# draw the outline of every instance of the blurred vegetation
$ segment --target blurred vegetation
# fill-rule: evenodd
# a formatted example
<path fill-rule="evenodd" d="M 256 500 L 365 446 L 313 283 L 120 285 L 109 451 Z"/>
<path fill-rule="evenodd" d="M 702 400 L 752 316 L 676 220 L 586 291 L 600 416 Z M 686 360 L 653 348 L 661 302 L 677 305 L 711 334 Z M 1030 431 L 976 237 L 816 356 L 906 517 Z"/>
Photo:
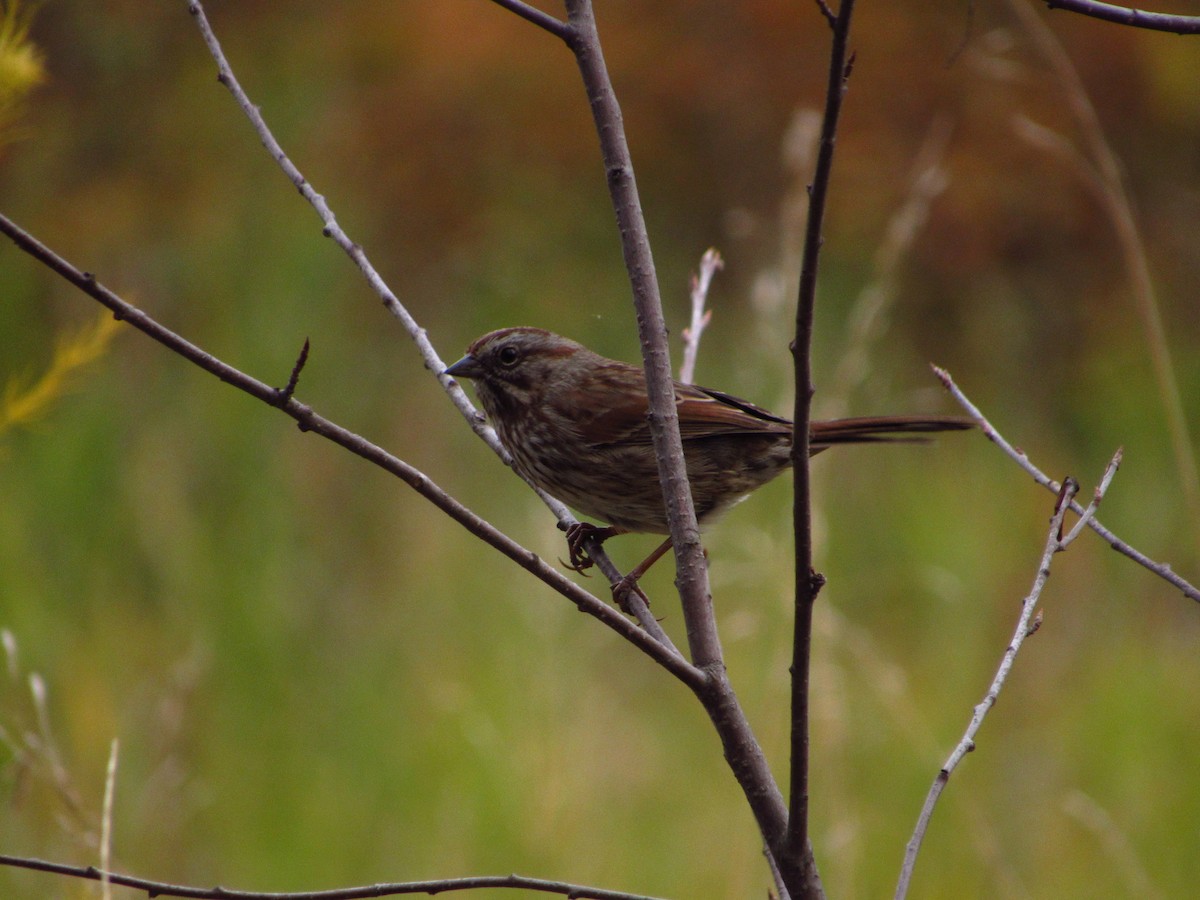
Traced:
<path fill-rule="evenodd" d="M 277 890 L 509 871 L 676 897 L 764 897 L 768 883 L 755 828 L 699 706 L 651 664 L 379 472 L 309 435 L 136 334 L 124 335 L 55 393 L 36 420 L 0 434 L 0 621 L 15 648 L 0 696 L 5 742 L 2 850 L 91 864 L 110 740 L 121 738 L 112 853 L 120 869 L 167 880 Z M 953 411 L 925 366 L 937 361 L 1043 469 L 1093 484 L 1118 444 L 1127 455 L 1101 516 L 1122 537 L 1196 581 L 1200 546 L 1113 227 L 1072 168 L 1017 137 L 1014 116 L 1080 139 L 1061 85 L 1006 6 L 938 2 L 863 4 L 856 23 L 857 59 L 838 148 L 818 313 L 817 402 L 861 412 Z M 314 342 L 298 398 L 405 458 L 547 559 L 563 554 L 552 518 L 465 428 L 394 323 L 275 167 L 222 87 L 183 2 L 41 5 L 29 31 L 47 76 L 6 134 L 0 178 L 4 212 L 172 328 L 261 379 L 283 385 L 305 336 Z M 479 332 L 509 324 L 541 324 L 628 360 L 638 356 L 629 296 L 587 106 L 570 55 L 551 38 L 482 0 L 323 3 L 215 2 L 209 11 L 235 70 L 289 152 L 450 360 Z M 821 597 L 814 664 L 813 835 L 831 897 L 888 895 L 924 794 L 991 678 L 1033 576 L 1052 500 L 980 437 L 952 437 L 932 447 L 850 450 L 818 460 Z M 915 897 L 1190 897 L 1199 878 L 1200 609 L 1088 535 L 1055 562 L 1041 631 L 1026 645 L 1001 700 L 939 806 L 913 881 Z M 804 185 L 783 149 L 798 112 L 821 100 L 828 30 L 811 4 L 662 1 L 599 3 L 600 28 L 625 116 L 671 324 L 686 323 L 687 275 L 710 244 L 724 253 L 697 379 L 787 411 L 796 195 Z M 1189 422 L 1199 420 L 1200 43 L 1040 11 L 1078 67 L 1134 197 Z M 786 774 L 791 492 L 784 478 L 733 512 L 707 539 L 731 676 L 778 774 Z M 7 245 L 0 247 L 0 383 L 29 387 L 97 313 L 93 303 Z M 867 368 L 841 397 L 827 392 L 889 221 L 908 195 L 911 164 L 935 128 L 948 128 L 943 188 L 898 264 Z M 78 896 L 92 889 L 0 869 L 3 896 Z M 668 564 L 647 579 L 664 626 L 679 636 Z M 655 539 L 626 537 L 610 548 L 631 565 Z M 42 767 L 28 747 L 56 746 L 62 772 Z M 28 692 L 31 672 L 45 680 L 44 716 Z"/>

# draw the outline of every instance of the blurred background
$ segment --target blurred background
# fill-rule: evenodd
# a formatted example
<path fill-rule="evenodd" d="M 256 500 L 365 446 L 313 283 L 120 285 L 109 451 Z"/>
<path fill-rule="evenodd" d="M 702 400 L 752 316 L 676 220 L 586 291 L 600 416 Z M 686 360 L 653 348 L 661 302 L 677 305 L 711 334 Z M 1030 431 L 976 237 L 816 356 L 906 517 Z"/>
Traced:
<path fill-rule="evenodd" d="M 3 852 L 93 864 L 111 741 L 121 742 L 112 820 L 115 868 L 171 881 L 276 891 L 508 871 L 670 897 L 765 897 L 769 882 L 755 826 L 699 705 L 652 663 L 389 478 L 124 327 L 96 334 L 99 307 L 6 243 L 0 246 L 0 376 L 11 400 L 67 364 L 66 348 L 92 348 L 38 409 L 0 432 L 0 625 L 9 635 L 0 702 Z M 1200 43 L 1011 3 L 924 2 L 862 3 L 825 234 L 815 353 L 818 415 L 957 411 L 926 365 L 945 365 L 1000 430 L 1055 478 L 1075 474 L 1088 495 L 1118 445 L 1126 459 L 1100 515 L 1122 538 L 1196 582 L 1200 577 L 1195 460 L 1182 450 L 1200 422 L 1200 236 Z M 45 76 L 5 125 L 0 210 L 163 323 L 261 380 L 282 386 L 306 336 L 313 348 L 297 397 L 405 459 L 544 558 L 564 555 L 552 517 L 466 428 L 397 325 L 270 159 L 223 87 L 184 3 L 41 4 L 29 27 Z M 233 67 L 281 141 L 449 362 L 486 329 L 539 324 L 626 360 L 639 358 L 630 298 L 591 120 L 571 55 L 554 39 L 484 0 L 293 2 L 211 2 L 207 8 Z M 925 793 L 990 682 L 1034 575 L 1054 499 L 979 435 L 951 435 L 931 446 L 847 449 L 816 461 L 819 569 L 829 578 L 815 618 L 812 835 L 831 897 L 888 895 Z M 1055 561 L 1039 630 L 936 812 L 912 885 L 917 897 L 1186 897 L 1200 879 L 1200 607 L 1088 534 Z M 696 379 L 787 413 L 797 259 L 815 111 L 823 98 L 828 29 L 812 3 L 600 2 L 597 18 L 625 118 L 672 331 L 686 325 L 688 278 L 709 245 L 724 254 Z M 734 510 L 706 539 L 729 671 L 779 778 L 786 778 L 791 561 L 789 477 Z M 0 894 L 17 897 L 85 896 L 93 889 L 42 875 L 0 869 Z M 670 564 L 660 564 L 645 583 L 665 627 L 683 643 Z M 1166 341 L 1154 341 L 1134 271 L 1146 264 Z M 658 539 L 626 536 L 608 548 L 627 567 Z M 1131 233 L 1104 170 L 1115 161 L 1139 234 Z"/>

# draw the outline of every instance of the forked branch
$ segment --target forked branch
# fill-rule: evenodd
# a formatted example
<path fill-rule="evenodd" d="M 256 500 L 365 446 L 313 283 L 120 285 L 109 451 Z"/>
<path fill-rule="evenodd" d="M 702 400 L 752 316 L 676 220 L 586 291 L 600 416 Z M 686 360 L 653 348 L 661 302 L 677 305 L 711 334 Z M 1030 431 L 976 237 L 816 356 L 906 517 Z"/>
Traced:
<path fill-rule="evenodd" d="M 947 371 L 934 365 L 933 370 L 959 404 L 975 419 L 986 436 L 1042 486 L 1055 493 L 1061 490 L 1060 483 L 1050 478 L 1031 461 L 1026 454 L 1009 443 L 955 383 Z M 1093 516 L 1086 519 L 1086 525 L 1097 533 L 1115 550 L 1136 562 L 1177 588 L 1189 599 L 1200 603 L 1200 590 L 1173 571 L 1169 564 L 1156 562 L 1120 538 Z M 1073 500 L 1070 509 L 1082 516 L 1086 510 Z"/>

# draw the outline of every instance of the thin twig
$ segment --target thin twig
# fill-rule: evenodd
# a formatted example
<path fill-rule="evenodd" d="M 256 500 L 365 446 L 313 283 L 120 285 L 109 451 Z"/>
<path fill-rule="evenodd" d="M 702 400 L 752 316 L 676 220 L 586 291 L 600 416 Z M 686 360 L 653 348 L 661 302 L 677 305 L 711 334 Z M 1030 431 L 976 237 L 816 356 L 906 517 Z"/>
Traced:
<path fill-rule="evenodd" d="M 1170 32 L 1182 35 L 1200 33 L 1200 17 L 1149 12 L 1092 0 L 1041 0 L 1050 10 L 1060 9 L 1081 14 L 1090 17 L 1131 27 Z"/>
<path fill-rule="evenodd" d="M 661 305 L 618 105 L 604 63 L 590 5 L 586 0 L 568 0 L 569 23 L 564 38 L 576 57 L 595 118 L 633 287 L 651 398 L 651 426 L 665 492 L 676 558 L 677 581 L 683 602 L 692 658 L 706 668 L 698 669 L 679 657 L 670 644 L 648 638 L 658 648 L 653 655 L 671 661 L 672 670 L 696 692 L 721 736 L 726 755 L 765 836 L 778 838 L 786 826 L 786 809 L 763 754 L 727 680 L 717 637 L 705 564 L 685 473 L 670 382 L 671 376 Z M 325 205 L 289 161 L 283 169 L 321 215 L 326 230 L 368 275 L 368 280 L 418 344 L 428 368 L 440 373 L 444 365 L 420 329 L 370 267 L 360 248 L 346 238 Z M 442 382 L 475 430 L 507 459 L 507 455 L 458 387 L 441 375 Z M 238 87 L 234 95 L 281 166 L 286 161 L 258 113 Z M 237 84 L 206 21 L 201 30 L 232 92 Z M 562 522 L 575 521 L 563 505 L 538 491 Z M 524 566 L 542 563 L 532 553 L 513 557 Z M 197 2 L 189 5 L 201 20 L 204 15 Z"/>
<path fill-rule="evenodd" d="M 769 847 L 763 846 L 763 853 L 771 873 L 776 893 L 776 900 L 790 900 L 790 894 L 774 856 Z"/>
<path fill-rule="evenodd" d="M 570 25 L 520 0 L 491 0 L 496 4 L 510 11 L 565 41 L 569 40 L 570 32 Z"/>
<path fill-rule="evenodd" d="M 218 67 L 218 79 L 228 90 L 251 123 L 261 142 L 285 174 L 318 214 L 323 225 L 323 234 L 333 239 L 356 264 L 373 290 L 415 343 L 426 368 L 434 373 L 453 403 L 479 437 L 511 467 L 511 457 L 499 441 L 494 430 L 471 402 L 456 380 L 444 374 L 446 365 L 434 348 L 426 332 L 385 283 L 368 258 L 364 250 L 344 232 L 323 195 L 319 194 L 285 153 L 268 126 L 259 109 L 242 88 L 225 55 L 199 0 L 188 0 L 188 9 L 195 19 L 203 39 Z M 565 504 L 531 483 L 527 482 L 564 529 L 578 522 Z M 660 640 L 666 637 L 662 628 L 648 625 L 655 620 L 640 597 L 632 596 L 630 602 L 638 620 L 648 627 L 648 631 Z M 587 546 L 589 555 L 598 566 L 607 555 L 600 545 L 593 542 Z M 537 12 L 525 4 L 511 2 L 504 5 L 516 12 L 518 7 Z M 607 563 L 602 569 L 615 571 L 615 566 Z M 560 37 L 570 37 L 568 28 Z M 544 28 L 546 22 L 535 21 Z M 536 17 L 524 16 L 533 22 Z M 673 648 L 668 639 L 664 644 Z"/>
<path fill-rule="evenodd" d="M 1119 467 L 1123 457 L 1123 448 L 1118 448 L 1107 467 L 1099 485 L 1094 490 L 1093 498 L 1071 530 L 1060 542 L 1064 548 L 1074 541 L 1086 526 L 1093 520 L 1102 500 L 1110 485 Z"/>
<path fill-rule="evenodd" d="M 228 364 L 170 330 L 99 283 L 95 277 L 76 268 L 1 214 L 0 229 L 21 249 L 108 308 L 117 317 L 204 370 L 294 419 L 302 431 L 316 433 L 395 475 L 462 526 L 511 559 L 575 604 L 580 610 L 595 617 L 643 650 L 694 689 L 705 677 L 678 654 L 580 586 L 459 502 L 417 469 L 356 434 L 315 413 L 311 408 L 293 398 L 280 406 L 277 390 Z"/>
<path fill-rule="evenodd" d="M 703 254 L 698 272 L 692 275 L 690 295 L 691 315 L 689 324 L 683 331 L 684 352 L 678 380 L 686 384 L 691 384 L 694 378 L 701 338 L 712 317 L 712 311 L 706 308 L 708 295 L 714 275 L 725 266 L 719 252 L 714 248 L 710 248 Z"/>
<path fill-rule="evenodd" d="M 937 802 L 951 775 L 965 756 L 975 749 L 975 736 L 988 713 L 995 704 L 1024 640 L 1034 632 L 1040 622 L 1035 622 L 1033 616 L 1050 573 L 1051 560 L 1055 554 L 1066 548 L 1060 537 L 1064 518 L 1078 489 L 1078 483 L 1068 476 L 1064 482 L 1055 506 L 1043 552 L 1030 592 L 1023 602 L 1022 610 L 1012 637 L 985 697 L 975 708 L 972 717 L 962 738 L 936 777 L 927 795 L 913 834 L 907 846 L 895 896 L 896 900 L 906 897 L 918 853 Z"/>
<path fill-rule="evenodd" d="M 811 360 L 816 290 L 824 217 L 833 164 L 839 118 L 853 63 L 848 44 L 855 0 L 842 0 L 835 16 L 823 0 L 817 1 L 832 30 L 824 112 L 814 174 L 809 190 L 809 205 L 796 306 L 795 335 L 792 345 L 795 396 L 792 459 L 794 475 L 793 499 L 794 565 L 794 623 L 791 673 L 790 770 L 787 832 L 783 844 L 775 849 L 786 881 L 797 899 L 824 896 L 809 837 L 808 791 L 809 777 L 809 682 L 813 608 L 824 579 L 812 569 L 813 547 L 809 461 L 809 435 L 813 386 Z"/>
<path fill-rule="evenodd" d="M 286 404 L 294 395 L 300 375 L 307 362 L 310 350 L 310 341 L 306 338 L 288 379 L 287 384 L 278 392 L 277 405 Z"/>
<path fill-rule="evenodd" d="M 1061 485 L 1047 476 L 1031 462 L 1024 452 L 1013 447 L 960 389 L 946 370 L 936 366 L 931 366 L 934 372 L 954 398 L 978 423 L 984 434 L 1042 486 L 1055 493 L 1061 489 Z M 1086 523 L 1114 549 L 1146 568 L 1177 588 L 1189 599 L 1200 602 L 1200 590 L 1174 572 L 1169 564 L 1156 562 L 1118 537 L 1093 517 Z M 1072 502 L 1072 510 L 1083 516 L 1084 510 L 1078 503 Z"/>
<path fill-rule="evenodd" d="M 589 900 L 656 900 L 648 896 L 516 875 L 478 876 L 411 882 L 384 883 L 328 890 L 292 892 L 266 892 L 233 890 L 220 887 L 199 887 L 174 884 L 99 870 L 95 867 L 78 867 L 37 859 L 0 854 L 0 865 L 36 870 L 82 879 L 96 881 L 106 878 L 113 884 L 145 892 L 152 897 L 198 898 L 202 900 L 352 900 L 413 894 L 439 894 L 451 891 L 463 891 L 493 888 L 533 891 Z"/>

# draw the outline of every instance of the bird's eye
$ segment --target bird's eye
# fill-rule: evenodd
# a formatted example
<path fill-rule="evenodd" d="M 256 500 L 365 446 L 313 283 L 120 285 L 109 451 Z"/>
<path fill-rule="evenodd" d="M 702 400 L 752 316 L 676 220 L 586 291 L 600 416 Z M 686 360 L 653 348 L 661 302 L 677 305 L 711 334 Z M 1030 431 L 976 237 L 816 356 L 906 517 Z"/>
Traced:
<path fill-rule="evenodd" d="M 516 347 L 509 345 L 501 348 L 498 353 L 498 359 L 501 365 L 507 367 L 512 367 L 520 360 L 520 353 Z"/>

